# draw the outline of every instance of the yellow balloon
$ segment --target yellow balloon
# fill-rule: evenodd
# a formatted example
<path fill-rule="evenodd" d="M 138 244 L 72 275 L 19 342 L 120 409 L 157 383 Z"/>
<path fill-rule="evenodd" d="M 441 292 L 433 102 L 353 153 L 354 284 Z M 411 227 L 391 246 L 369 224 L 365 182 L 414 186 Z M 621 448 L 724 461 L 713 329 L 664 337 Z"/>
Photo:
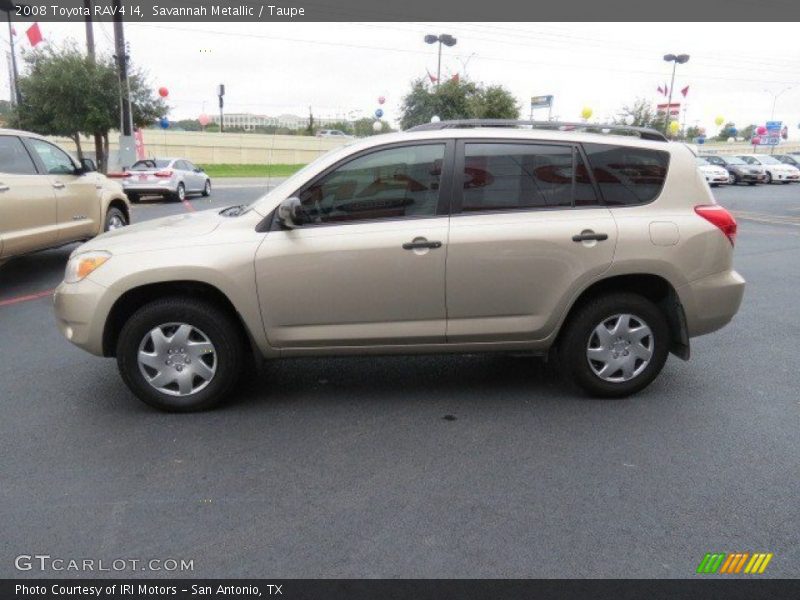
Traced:
<path fill-rule="evenodd" d="M 587 106 L 582 109 L 581 113 L 581 117 L 588 120 L 592 116 L 593 112 L 593 111 L 590 107 Z"/>
<path fill-rule="evenodd" d="M 673 134 L 677 133 L 680 129 L 680 124 L 676 121 L 672 121 L 669 125 L 669 129 Z"/>
<path fill-rule="evenodd" d="M 719 116 L 715 118 L 715 123 L 717 126 L 721 126 L 725 121 L 724 117 L 720 116 Z"/>

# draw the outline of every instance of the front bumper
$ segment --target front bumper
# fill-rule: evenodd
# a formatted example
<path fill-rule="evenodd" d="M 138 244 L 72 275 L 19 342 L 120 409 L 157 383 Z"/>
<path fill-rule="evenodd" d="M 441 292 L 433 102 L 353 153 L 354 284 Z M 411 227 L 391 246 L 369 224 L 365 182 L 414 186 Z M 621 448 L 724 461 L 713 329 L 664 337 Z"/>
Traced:
<path fill-rule="evenodd" d="M 790 173 L 782 173 L 778 172 L 773 175 L 773 181 L 789 181 L 791 182 L 796 181 L 800 181 L 800 174 Z"/>
<path fill-rule="evenodd" d="M 745 287 L 745 281 L 735 270 L 729 270 L 699 279 L 680 287 L 677 292 L 685 312 L 689 336 L 694 337 L 716 331 L 730 322 L 740 307 Z"/>
<path fill-rule="evenodd" d="M 67 284 L 62 282 L 56 289 L 54 293 L 54 311 L 58 328 L 67 340 L 79 347 L 91 353 L 99 356 L 103 355 L 102 339 L 103 335 L 103 329 L 108 311 L 103 303 L 108 289 L 86 278 L 79 282 Z"/>

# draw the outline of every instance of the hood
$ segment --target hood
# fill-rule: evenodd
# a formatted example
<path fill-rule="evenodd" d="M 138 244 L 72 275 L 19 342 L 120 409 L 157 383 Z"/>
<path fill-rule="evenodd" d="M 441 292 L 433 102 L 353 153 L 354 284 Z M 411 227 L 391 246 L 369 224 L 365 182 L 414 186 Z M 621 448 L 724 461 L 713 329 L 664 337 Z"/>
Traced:
<path fill-rule="evenodd" d="M 175 215 L 142 222 L 104 233 L 76 249 L 73 254 L 90 250 L 104 250 L 118 254 L 183 247 L 196 242 L 197 238 L 210 234 L 218 227 L 224 217 L 219 215 L 219 208 L 205 211 Z"/>

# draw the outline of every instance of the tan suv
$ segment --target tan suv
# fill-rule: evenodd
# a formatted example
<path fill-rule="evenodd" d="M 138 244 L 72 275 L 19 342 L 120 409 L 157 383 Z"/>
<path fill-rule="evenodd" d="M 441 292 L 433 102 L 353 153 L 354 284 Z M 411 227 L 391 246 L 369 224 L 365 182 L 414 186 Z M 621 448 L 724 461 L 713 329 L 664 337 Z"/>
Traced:
<path fill-rule="evenodd" d="M 670 352 L 688 360 L 690 338 L 719 329 L 732 319 L 742 300 L 744 281 L 731 267 L 736 224 L 729 213 L 716 204 L 690 150 L 650 130 L 605 128 L 593 133 L 584 125 L 533 125 L 510 127 L 508 122 L 443 122 L 396 134 L 378 136 L 329 152 L 250 205 L 163 218 L 103 235 L 74 251 L 54 301 L 59 328 L 71 342 L 98 356 L 116 357 L 124 381 L 143 401 L 165 410 L 186 411 L 209 407 L 230 392 L 252 354 L 270 359 L 296 356 L 501 351 L 548 356 L 556 361 L 567 378 L 597 397 L 619 397 L 641 390 L 657 376 Z"/>
<path fill-rule="evenodd" d="M 86 158 L 80 165 L 66 152 L 44 138 L 28 132 L 0 129 L 0 263 L 10 258 L 31 252 L 91 238 L 103 232 L 127 225 L 130 221 L 129 204 L 121 186 L 95 171 L 94 163 Z"/>

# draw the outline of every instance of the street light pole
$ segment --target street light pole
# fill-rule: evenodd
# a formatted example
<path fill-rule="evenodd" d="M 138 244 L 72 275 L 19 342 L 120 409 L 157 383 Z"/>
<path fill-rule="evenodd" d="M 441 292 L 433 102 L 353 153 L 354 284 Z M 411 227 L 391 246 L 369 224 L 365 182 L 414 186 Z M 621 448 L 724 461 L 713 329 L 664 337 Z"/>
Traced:
<path fill-rule="evenodd" d="M 433 35 L 429 34 L 424 37 L 424 41 L 429 44 L 438 43 L 438 58 L 437 71 L 436 88 L 438 91 L 441 79 L 441 68 L 442 44 L 443 44 L 449 47 L 456 45 L 457 39 L 448 34 Z"/>
<path fill-rule="evenodd" d="M 690 56 L 686 54 L 677 55 L 671 54 L 667 54 L 662 58 L 667 62 L 673 62 L 673 68 L 670 86 L 669 88 L 668 101 L 667 107 L 665 113 L 664 133 L 667 134 L 670 122 L 671 122 L 671 103 L 674 85 L 677 64 L 684 64 L 689 61 Z"/>
<path fill-rule="evenodd" d="M 763 90 L 773 96 L 773 102 L 770 120 L 774 120 L 775 113 L 777 100 L 780 96 L 786 92 L 791 90 L 794 87 L 789 87 L 784 89 L 777 93 L 771 91 L 767 89 Z"/>

